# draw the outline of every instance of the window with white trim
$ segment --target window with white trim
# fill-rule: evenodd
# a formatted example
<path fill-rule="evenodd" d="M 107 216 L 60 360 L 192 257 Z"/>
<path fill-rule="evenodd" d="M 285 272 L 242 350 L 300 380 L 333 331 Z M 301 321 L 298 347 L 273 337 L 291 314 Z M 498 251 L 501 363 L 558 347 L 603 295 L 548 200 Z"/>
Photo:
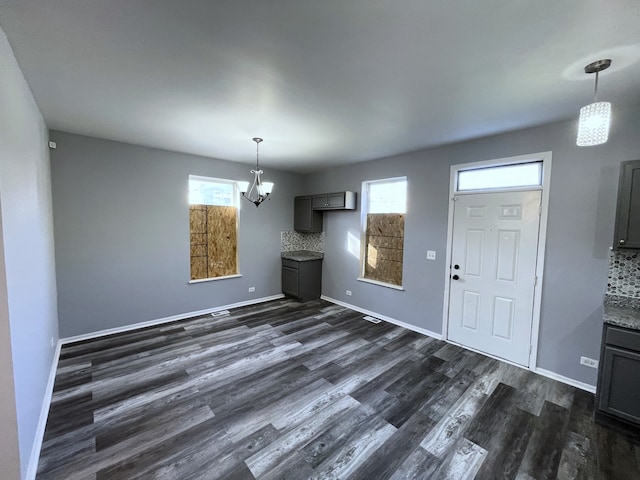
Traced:
<path fill-rule="evenodd" d="M 189 206 L 190 242 L 190 277 L 191 281 L 214 279 L 238 275 L 237 242 L 239 199 L 238 189 L 235 181 L 189 175 Z"/>
<path fill-rule="evenodd" d="M 407 208 L 407 181 L 406 177 L 395 178 L 363 182 L 362 229 L 361 279 L 396 287 L 402 287 L 404 236 L 405 215 Z"/>

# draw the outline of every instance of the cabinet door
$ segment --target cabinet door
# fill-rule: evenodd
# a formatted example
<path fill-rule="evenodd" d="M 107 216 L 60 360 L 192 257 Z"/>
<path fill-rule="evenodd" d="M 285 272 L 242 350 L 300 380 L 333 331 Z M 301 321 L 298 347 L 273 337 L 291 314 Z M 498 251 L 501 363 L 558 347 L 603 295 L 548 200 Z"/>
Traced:
<path fill-rule="evenodd" d="M 356 192 L 344 191 L 334 193 L 314 195 L 312 206 L 314 210 L 352 210 L 356 209 Z"/>
<path fill-rule="evenodd" d="M 615 248 L 629 248 L 640 249 L 640 160 L 634 160 L 636 161 L 622 162 L 621 169 L 620 180 L 618 190 L 618 202 L 616 214 L 616 226 L 614 244 Z"/>
<path fill-rule="evenodd" d="M 299 295 L 299 273 L 297 269 L 293 269 L 288 267 L 282 267 L 282 292 L 287 295 L 298 297 Z"/>
<path fill-rule="evenodd" d="M 328 196 L 328 205 L 326 205 L 330 208 L 343 208 L 345 205 L 345 195 L 344 191 L 339 193 L 335 193 Z"/>
<path fill-rule="evenodd" d="M 607 413 L 634 423 L 640 424 L 640 353 L 633 351 L 605 345 L 602 358 L 603 364 L 601 376 L 602 382 L 600 386 L 601 390 L 598 394 L 599 402 L 598 408 Z"/>
<path fill-rule="evenodd" d="M 321 294 L 322 272 L 322 260 L 312 260 L 312 261 L 299 262 L 299 293 L 298 297 L 303 301 L 307 301 L 320 298 Z"/>
<path fill-rule="evenodd" d="M 313 198 L 312 208 L 315 209 L 323 209 L 327 207 L 328 205 L 328 195 L 314 195 Z"/>
<path fill-rule="evenodd" d="M 345 192 L 336 192 L 338 193 L 322 194 L 313 196 L 313 208 L 321 210 L 338 209 L 344 209 L 345 205 Z"/>
<path fill-rule="evenodd" d="M 294 198 L 294 230 L 302 232 L 322 232 L 322 212 L 314 211 L 312 207 L 312 196 L 300 196 Z"/>

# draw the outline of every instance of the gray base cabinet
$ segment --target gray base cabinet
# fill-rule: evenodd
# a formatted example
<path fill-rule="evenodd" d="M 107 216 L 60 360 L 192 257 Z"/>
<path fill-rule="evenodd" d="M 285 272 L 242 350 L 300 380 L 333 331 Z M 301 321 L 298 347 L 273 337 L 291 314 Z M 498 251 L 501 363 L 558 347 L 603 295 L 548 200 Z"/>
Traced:
<path fill-rule="evenodd" d="M 603 342 L 602 346 L 596 398 L 596 419 L 601 423 L 605 423 L 615 427 L 620 427 L 628 433 L 633 434 L 640 434 L 640 331 L 634 330 L 612 325 L 605 324 L 603 332 Z"/>
<path fill-rule="evenodd" d="M 322 260 L 296 261 L 282 258 L 282 290 L 283 294 L 295 298 L 304 302 L 315 299 L 320 298 L 321 293 L 322 271 Z"/>

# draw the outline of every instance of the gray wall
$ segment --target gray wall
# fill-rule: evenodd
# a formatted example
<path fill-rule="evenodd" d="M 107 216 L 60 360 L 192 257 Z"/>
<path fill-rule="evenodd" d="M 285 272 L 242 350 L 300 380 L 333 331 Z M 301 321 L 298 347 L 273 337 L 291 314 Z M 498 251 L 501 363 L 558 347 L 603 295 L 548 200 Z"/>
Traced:
<path fill-rule="evenodd" d="M 188 193 L 188 174 L 240 180 L 250 180 L 251 164 L 241 164 L 159 150 L 60 132 L 51 132 L 51 139 L 57 141 L 57 149 L 51 152 L 60 331 L 62 338 L 273 295 L 280 294 L 280 231 L 292 229 L 293 205 L 292 199 L 300 185 L 300 176 L 270 169 L 266 160 L 261 163 L 266 180 L 275 182 L 272 198 L 257 208 L 245 200 L 241 202 L 239 234 L 239 266 L 242 277 L 194 284 L 187 284 L 190 277 Z M 247 143 L 247 161 L 252 162 L 255 154 L 248 134 Z M 262 144 L 262 153 L 268 149 L 268 140 Z M 247 293 L 250 286 L 256 287 L 255 293 Z"/>
<path fill-rule="evenodd" d="M 46 126 L 4 34 L 0 29 L 0 173 L 0 199 L 2 230 L 2 249 L 0 256 L 0 312 L 0 432 L 0 462 L 3 479 L 16 479 L 20 468 L 24 478 L 32 449 L 54 353 L 51 341 L 57 341 L 56 291 L 49 161 Z M 19 466 L 17 462 L 16 444 L 19 443 Z M 17 425 L 18 442 L 15 437 Z"/>
<path fill-rule="evenodd" d="M 323 294 L 441 334 L 444 286 L 449 176 L 449 165 L 548 151 L 553 153 L 538 363 L 539 367 L 595 386 L 596 370 L 579 365 L 580 355 L 598 359 L 601 330 L 601 304 L 607 281 L 608 251 L 612 241 L 619 162 L 640 157 L 640 107 L 622 109 L 614 105 L 615 117 L 609 142 L 603 146 L 584 148 L 575 147 L 576 121 L 559 123 L 330 170 L 306 177 L 306 193 L 347 190 L 361 191 L 361 181 L 406 175 L 409 181 L 408 191 L 409 201 L 405 231 L 404 292 L 357 281 L 359 260 L 346 248 L 349 232 L 359 238 L 360 211 L 325 214 L 325 256 L 323 274 Z M 437 251 L 437 261 L 426 261 L 427 249 Z M 344 295 L 347 288 L 354 294 L 350 297 Z"/>

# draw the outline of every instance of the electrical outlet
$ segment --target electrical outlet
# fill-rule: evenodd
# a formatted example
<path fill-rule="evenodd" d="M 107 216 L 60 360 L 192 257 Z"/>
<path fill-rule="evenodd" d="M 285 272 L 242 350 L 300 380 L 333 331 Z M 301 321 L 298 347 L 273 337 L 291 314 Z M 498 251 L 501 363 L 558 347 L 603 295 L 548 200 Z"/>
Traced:
<path fill-rule="evenodd" d="M 436 258 L 436 252 L 434 251 L 428 250 L 427 253 L 427 259 L 430 260 L 435 260 Z"/>
<path fill-rule="evenodd" d="M 347 296 L 351 296 L 352 294 L 353 293 L 349 290 L 346 290 L 346 294 Z"/>
<path fill-rule="evenodd" d="M 255 287 L 249 287 L 248 290 L 248 292 L 255 292 Z"/>
<path fill-rule="evenodd" d="M 583 365 L 593 368 L 598 368 L 599 363 L 598 360 L 595 360 L 587 357 L 581 356 L 580 359 L 580 364 Z"/>

